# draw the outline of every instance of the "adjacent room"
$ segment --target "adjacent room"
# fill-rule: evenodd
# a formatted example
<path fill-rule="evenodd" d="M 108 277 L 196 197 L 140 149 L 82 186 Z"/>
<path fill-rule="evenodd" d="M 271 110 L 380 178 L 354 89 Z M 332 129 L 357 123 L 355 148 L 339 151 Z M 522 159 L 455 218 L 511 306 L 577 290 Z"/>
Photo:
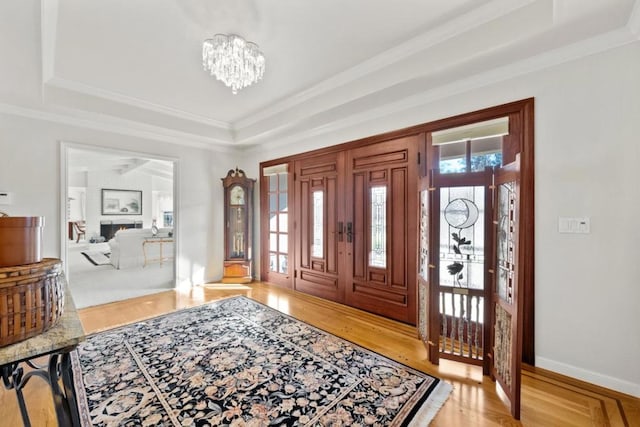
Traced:
<path fill-rule="evenodd" d="M 174 267 L 175 249 L 173 237 L 174 220 L 173 216 L 174 204 L 174 165 L 171 161 L 140 157 L 126 152 L 102 151 L 75 148 L 67 144 L 66 149 L 67 207 L 68 239 L 65 238 L 68 282 L 77 307 L 83 308 L 175 288 L 175 271 Z"/>
<path fill-rule="evenodd" d="M 17 0 L 0 2 L 0 310 L 1 425 L 161 425 L 184 426 L 244 425 L 515 426 L 640 426 L 640 337 L 636 213 L 640 208 L 640 77 L 640 0 L 571 0 L 335 1 L 178 0 L 140 1 Z"/>

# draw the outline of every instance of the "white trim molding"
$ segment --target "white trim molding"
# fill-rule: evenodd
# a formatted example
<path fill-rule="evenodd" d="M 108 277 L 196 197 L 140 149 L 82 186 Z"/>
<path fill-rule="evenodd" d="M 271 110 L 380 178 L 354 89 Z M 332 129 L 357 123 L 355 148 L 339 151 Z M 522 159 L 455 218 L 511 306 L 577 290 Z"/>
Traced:
<path fill-rule="evenodd" d="M 633 6 L 633 9 L 631 13 L 628 21 L 627 26 L 631 32 L 631 33 L 635 35 L 636 39 L 640 40 L 640 0 L 636 0 Z"/>
<path fill-rule="evenodd" d="M 587 382 L 640 398 L 640 385 L 623 379 L 613 377 L 578 367 L 536 355 L 535 362 L 538 367 Z"/>

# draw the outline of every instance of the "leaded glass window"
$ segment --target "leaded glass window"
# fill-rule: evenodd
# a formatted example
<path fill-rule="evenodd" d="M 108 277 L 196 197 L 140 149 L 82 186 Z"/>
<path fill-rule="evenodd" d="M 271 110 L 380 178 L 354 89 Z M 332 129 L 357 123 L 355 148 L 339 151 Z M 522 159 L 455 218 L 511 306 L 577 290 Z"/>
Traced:
<path fill-rule="evenodd" d="M 485 251 L 484 243 L 485 239 L 484 223 L 485 219 L 485 188 L 481 186 L 471 186 L 467 187 L 440 188 L 440 285 L 445 286 L 464 288 L 484 289 Z"/>
<path fill-rule="evenodd" d="M 375 186 L 370 189 L 371 201 L 371 228 L 370 232 L 371 242 L 371 247 L 369 259 L 369 265 L 373 267 L 386 268 L 387 248 L 387 186 Z"/>
<path fill-rule="evenodd" d="M 324 250 L 324 192 L 320 190 L 317 190 L 312 192 L 313 210 L 313 220 L 312 227 L 313 241 L 311 251 L 312 257 L 323 258 Z"/>
<path fill-rule="evenodd" d="M 515 211 L 516 207 L 515 182 L 508 182 L 498 186 L 498 200 L 497 204 L 498 212 L 498 219 L 496 241 L 497 249 L 496 253 L 497 263 L 497 279 L 496 290 L 500 298 L 511 303 L 513 298 L 513 292 L 515 268 L 515 261 L 514 257 L 515 247 L 515 233 L 516 227 L 515 218 L 517 218 Z"/>

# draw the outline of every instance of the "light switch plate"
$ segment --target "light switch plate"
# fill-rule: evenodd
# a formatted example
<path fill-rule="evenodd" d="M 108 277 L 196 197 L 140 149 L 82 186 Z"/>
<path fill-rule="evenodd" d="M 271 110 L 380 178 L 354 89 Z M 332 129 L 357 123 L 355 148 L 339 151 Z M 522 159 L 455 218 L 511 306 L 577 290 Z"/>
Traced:
<path fill-rule="evenodd" d="M 13 193 L 9 192 L 0 191 L 0 205 L 9 205 L 13 204 Z"/>
<path fill-rule="evenodd" d="M 558 224 L 558 231 L 561 233 L 586 234 L 590 233 L 590 217 L 559 217 Z"/>

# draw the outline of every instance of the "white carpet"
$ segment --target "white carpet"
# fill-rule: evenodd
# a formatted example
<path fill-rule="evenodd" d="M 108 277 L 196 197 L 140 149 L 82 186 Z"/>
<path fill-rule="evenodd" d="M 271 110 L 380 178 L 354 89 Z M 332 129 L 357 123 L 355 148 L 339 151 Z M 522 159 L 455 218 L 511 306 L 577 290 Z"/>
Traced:
<path fill-rule="evenodd" d="M 91 244 L 83 242 L 77 243 L 69 241 L 67 255 L 68 275 L 67 279 L 75 304 L 79 308 L 83 308 L 155 293 L 175 288 L 175 278 L 173 262 L 167 262 L 162 264 L 156 263 L 143 267 L 118 270 L 109 263 L 109 258 L 103 254 L 110 251 L 108 243 Z M 108 262 L 100 265 L 93 265 L 81 252 L 98 253 L 97 258 L 104 257 Z"/>

